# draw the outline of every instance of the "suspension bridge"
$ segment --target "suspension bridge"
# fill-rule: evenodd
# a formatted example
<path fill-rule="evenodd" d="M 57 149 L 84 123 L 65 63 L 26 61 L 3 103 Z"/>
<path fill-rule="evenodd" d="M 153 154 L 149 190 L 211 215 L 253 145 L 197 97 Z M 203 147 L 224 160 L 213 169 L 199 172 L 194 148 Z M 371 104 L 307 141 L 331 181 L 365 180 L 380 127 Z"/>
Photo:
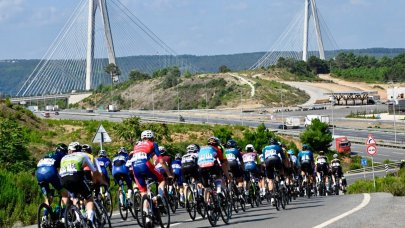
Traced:
<path fill-rule="evenodd" d="M 17 93 L 17 97 L 23 97 L 27 100 L 31 97 L 40 97 L 72 93 L 72 91 L 88 91 L 96 88 L 100 85 L 111 84 L 127 80 L 131 71 L 135 70 L 150 73 L 158 69 L 171 66 L 177 66 L 182 71 L 195 72 L 199 70 L 190 64 L 161 39 L 129 9 L 120 0 L 81 0 L 52 44 L 32 73 L 27 78 Z M 319 12 L 315 0 L 303 0 L 303 9 L 297 15 L 268 52 L 253 65 L 251 69 L 266 67 L 275 64 L 280 57 L 307 60 L 309 56 L 315 55 L 325 60 L 323 28 L 327 28 Z M 121 75 L 110 75 L 105 71 L 108 64 L 113 64 L 119 67 Z M 13 99 L 17 102 L 22 99 Z"/>

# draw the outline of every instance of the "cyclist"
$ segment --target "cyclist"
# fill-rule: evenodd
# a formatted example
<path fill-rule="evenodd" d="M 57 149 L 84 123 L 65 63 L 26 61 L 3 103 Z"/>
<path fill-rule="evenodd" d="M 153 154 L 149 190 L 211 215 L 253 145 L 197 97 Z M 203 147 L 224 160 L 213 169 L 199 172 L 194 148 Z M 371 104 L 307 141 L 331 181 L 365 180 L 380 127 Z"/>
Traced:
<path fill-rule="evenodd" d="M 130 201 L 131 200 L 133 192 L 132 179 L 131 181 L 129 170 L 127 166 L 128 158 L 129 160 L 128 152 L 125 147 L 120 147 L 116 155 L 113 159 L 112 164 L 112 174 L 116 183 L 118 186 L 120 178 L 126 182 L 128 188 L 127 197 Z M 122 194 L 120 194 L 120 198 L 121 204 L 124 208 L 123 201 Z M 120 185 L 119 187 L 119 191 L 122 191 Z"/>
<path fill-rule="evenodd" d="M 198 155 L 198 161 L 199 171 L 202 183 L 204 188 L 209 188 L 208 181 L 210 179 L 210 175 L 216 175 L 215 185 L 217 193 L 221 193 L 222 179 L 221 175 L 223 172 L 230 181 L 228 171 L 228 163 L 225 154 L 218 138 L 213 136 L 208 139 L 208 146 L 203 147 L 199 150 Z M 204 197 L 205 200 L 207 200 L 209 191 L 206 191 Z M 217 160 L 220 160 L 221 166 L 219 165 Z"/>
<path fill-rule="evenodd" d="M 344 192 L 345 192 L 346 182 L 345 178 L 344 180 L 342 169 L 340 160 L 338 158 L 338 154 L 334 154 L 333 156 L 333 160 L 331 162 L 331 166 L 332 176 L 334 187 L 336 183 L 335 177 L 336 173 L 337 175 L 342 181 L 342 187 Z"/>
<path fill-rule="evenodd" d="M 103 183 L 100 167 L 93 163 L 90 159 L 89 154 L 81 152 L 81 147 L 79 143 L 75 142 L 69 145 L 69 154 L 63 157 L 61 161 L 60 175 L 62 180 L 62 186 L 67 189 L 70 193 L 79 194 L 85 199 L 84 204 L 85 202 L 86 211 L 88 220 L 93 224 L 94 210 L 94 205 L 92 195 L 92 191 L 86 181 L 84 171 L 84 167 L 89 167 L 92 176 L 94 180 L 94 182 Z"/>
<path fill-rule="evenodd" d="M 255 178 L 259 178 L 260 177 L 259 172 L 260 159 L 255 150 L 253 144 L 249 144 L 245 146 L 246 153 L 244 153 L 242 157 L 244 166 L 246 184 L 245 185 L 245 191 L 246 189 L 247 183 L 249 183 L 250 179 L 250 173 L 252 173 Z M 259 181 L 259 188 L 263 186 Z"/>
<path fill-rule="evenodd" d="M 91 146 L 87 144 L 84 144 L 80 147 L 82 147 L 81 152 L 88 153 L 88 157 L 89 157 L 92 163 L 94 163 L 94 156 L 92 154 L 92 148 Z M 85 178 L 90 181 L 91 179 L 92 181 L 91 172 L 91 171 L 89 167 L 85 167 L 84 170 Z"/>
<path fill-rule="evenodd" d="M 196 144 L 191 144 L 187 146 L 185 155 L 183 155 L 181 163 L 183 179 L 185 183 L 190 183 L 193 181 L 198 182 L 199 182 L 198 161 L 198 153 L 200 149 L 200 147 Z M 201 193 L 202 195 L 202 188 L 201 184 L 198 189 L 199 196 Z M 192 181 L 189 179 L 192 178 Z"/>
<path fill-rule="evenodd" d="M 182 156 L 179 152 L 175 155 L 175 159 L 172 161 L 171 165 L 173 174 L 175 179 L 177 183 L 177 187 L 180 194 L 180 202 L 183 203 L 184 203 L 184 199 L 183 184 L 182 173 L 182 169 L 181 164 Z"/>
<path fill-rule="evenodd" d="M 158 145 L 154 140 L 154 133 L 150 130 L 146 130 L 141 133 L 141 141 L 137 143 L 134 147 L 134 152 L 131 161 L 137 185 L 140 191 L 142 196 L 146 194 L 147 189 L 145 177 L 152 178 L 159 182 L 158 192 L 160 197 L 164 196 L 165 181 L 162 175 L 156 170 L 154 165 L 150 160 L 155 154 L 159 162 L 169 178 L 173 178 L 170 170 L 166 163 L 163 159 L 160 153 Z"/>
<path fill-rule="evenodd" d="M 266 174 L 268 181 L 268 186 L 269 190 L 272 194 L 271 199 L 271 203 L 274 205 L 275 202 L 274 197 L 273 187 L 274 171 L 275 170 L 279 171 L 280 177 L 283 182 L 284 176 L 283 161 L 285 160 L 285 156 L 280 146 L 274 138 L 270 138 L 270 145 L 264 147 L 263 150 L 264 157 L 266 166 Z"/>
<path fill-rule="evenodd" d="M 315 160 L 316 162 L 316 167 L 317 181 L 320 181 L 321 177 L 321 172 L 323 172 L 324 173 L 326 188 L 327 191 L 329 191 L 329 168 L 328 159 L 324 152 L 322 151 L 321 150 Z"/>
<path fill-rule="evenodd" d="M 53 187 L 55 189 L 62 194 L 63 197 L 67 197 L 67 192 L 63 189 L 58 171 L 62 158 L 66 155 L 68 151 L 68 147 L 63 143 L 59 143 L 56 147 L 55 152 L 51 152 L 44 156 L 44 158 L 40 159 L 37 165 L 36 176 L 38 183 L 45 198 L 45 203 L 49 205 L 53 203 L 48 201 L 48 194 L 52 196 L 49 186 L 50 183 Z"/>
<path fill-rule="evenodd" d="M 170 171 L 171 169 L 171 163 L 172 159 L 167 153 L 167 151 L 165 147 L 164 146 L 160 146 L 158 147 L 160 154 L 161 158 L 169 169 Z M 162 165 L 159 161 L 159 157 L 155 154 L 153 157 L 154 165 L 155 165 L 155 169 L 159 171 L 160 174 L 167 178 L 168 175 L 167 174 L 165 171 L 165 170 Z"/>
<path fill-rule="evenodd" d="M 243 178 L 244 174 L 243 170 L 244 164 L 241 152 L 239 151 L 238 146 L 236 141 L 232 139 L 229 139 L 225 146 L 225 151 L 227 160 L 229 165 L 229 169 L 233 176 L 237 182 L 238 192 L 242 194 L 243 184 Z"/>
<path fill-rule="evenodd" d="M 100 166 L 103 176 L 107 184 L 106 188 L 108 189 L 110 186 L 110 179 L 109 175 L 108 170 L 112 173 L 112 165 L 111 161 L 107 156 L 107 154 L 105 150 L 100 150 L 98 156 L 97 161 Z M 107 199 L 111 198 L 107 190 L 106 193 L 105 192 Z"/>
<path fill-rule="evenodd" d="M 305 143 L 302 147 L 302 151 L 299 152 L 297 159 L 297 163 L 298 163 L 301 170 L 301 174 L 304 180 L 308 176 L 310 186 L 313 182 L 314 164 L 315 164 L 314 161 L 313 153 L 309 150 L 309 146 L 306 144 Z"/>
<path fill-rule="evenodd" d="M 260 190 L 261 197 L 264 197 L 266 193 L 265 179 L 266 177 L 266 170 L 264 156 L 260 151 L 257 153 L 260 153 L 258 157 L 259 157 L 260 162 L 260 166 L 259 170 L 261 179 L 260 183 L 260 187 L 261 191 Z"/>

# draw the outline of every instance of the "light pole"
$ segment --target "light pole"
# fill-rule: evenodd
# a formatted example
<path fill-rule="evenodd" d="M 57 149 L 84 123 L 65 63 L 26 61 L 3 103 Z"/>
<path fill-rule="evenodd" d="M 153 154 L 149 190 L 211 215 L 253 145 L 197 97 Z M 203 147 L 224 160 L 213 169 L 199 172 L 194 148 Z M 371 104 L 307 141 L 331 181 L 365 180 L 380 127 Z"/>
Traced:
<path fill-rule="evenodd" d="M 393 95 L 394 99 L 393 106 L 394 122 L 394 139 L 395 143 L 397 143 L 397 139 L 396 124 L 396 105 L 395 90 L 395 86 L 393 86 Z"/>
<path fill-rule="evenodd" d="M 280 94 L 282 109 L 281 108 L 282 116 L 282 120 L 281 118 L 282 122 L 281 120 L 282 125 L 282 129 L 285 130 L 284 127 L 284 111 L 283 96 L 282 87 L 281 85 L 281 90 Z"/>
<path fill-rule="evenodd" d="M 242 127 L 244 125 L 243 114 L 242 98 L 242 96 L 243 88 L 242 90 L 241 88 L 240 98 L 241 112 L 241 119 Z"/>
<path fill-rule="evenodd" d="M 332 105 L 331 109 L 332 107 L 332 137 L 334 137 L 335 128 L 334 121 L 334 100 L 331 101 L 331 107 Z"/>

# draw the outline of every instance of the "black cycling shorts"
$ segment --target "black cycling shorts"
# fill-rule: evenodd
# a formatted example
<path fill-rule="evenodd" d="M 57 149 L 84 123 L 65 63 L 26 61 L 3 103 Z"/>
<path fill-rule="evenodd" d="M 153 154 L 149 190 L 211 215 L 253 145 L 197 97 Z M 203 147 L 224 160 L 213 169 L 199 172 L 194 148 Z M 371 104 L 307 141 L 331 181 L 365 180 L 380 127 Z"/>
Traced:
<path fill-rule="evenodd" d="M 325 164 L 317 164 L 316 166 L 316 170 L 318 173 L 323 172 L 325 176 L 329 175 L 329 167 L 327 163 L 323 163 Z"/>
<path fill-rule="evenodd" d="M 332 173 L 334 176 L 337 172 L 338 177 L 341 178 L 342 178 L 343 175 L 342 168 L 343 167 L 339 166 L 337 167 L 332 167 Z"/>
<path fill-rule="evenodd" d="M 236 163 L 237 164 L 229 163 L 229 170 L 232 174 L 234 178 L 239 178 L 243 177 L 243 173 L 244 174 L 242 169 L 241 169 L 240 165 Z"/>
<path fill-rule="evenodd" d="M 313 175 L 314 171 L 314 170 L 311 163 L 309 162 L 305 162 L 301 163 L 301 171 L 302 171 L 309 175 Z"/>
<path fill-rule="evenodd" d="M 283 166 L 280 158 L 279 157 L 271 156 L 273 157 L 269 157 L 265 160 L 266 168 L 266 174 L 267 178 L 272 179 L 274 179 L 274 170 L 281 171 L 281 170 Z"/>
<path fill-rule="evenodd" d="M 188 179 L 192 178 L 196 181 L 198 182 L 200 180 L 199 171 L 198 173 L 199 168 L 198 165 L 194 164 L 196 165 L 190 165 L 182 166 L 182 171 L 183 181 L 184 183 L 188 183 L 191 181 Z"/>
<path fill-rule="evenodd" d="M 92 192 L 90 188 L 85 182 L 84 174 L 82 173 L 77 173 L 77 174 L 65 176 L 61 178 L 62 186 L 70 192 L 76 195 L 80 194 L 80 195 L 86 199 L 90 199 L 92 195 Z"/>
<path fill-rule="evenodd" d="M 211 167 L 199 168 L 199 172 L 201 180 L 202 183 L 205 188 L 210 187 L 208 180 L 214 175 L 217 176 L 213 180 L 221 178 L 221 168 L 216 162 L 215 165 Z"/>

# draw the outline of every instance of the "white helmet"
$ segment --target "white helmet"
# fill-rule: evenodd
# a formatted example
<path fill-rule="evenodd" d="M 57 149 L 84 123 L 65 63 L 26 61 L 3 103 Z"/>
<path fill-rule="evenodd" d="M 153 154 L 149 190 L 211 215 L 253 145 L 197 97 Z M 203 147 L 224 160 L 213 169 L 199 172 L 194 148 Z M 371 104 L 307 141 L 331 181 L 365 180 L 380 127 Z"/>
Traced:
<path fill-rule="evenodd" d="M 166 148 L 163 146 L 159 146 L 158 149 L 161 155 L 164 155 L 166 152 Z"/>
<path fill-rule="evenodd" d="M 187 149 L 187 153 L 193 153 L 198 152 L 198 148 L 194 145 L 196 144 L 192 144 L 188 146 L 187 145 L 186 151 Z"/>
<path fill-rule="evenodd" d="M 80 143 L 78 142 L 71 142 L 68 147 L 68 150 L 74 151 L 78 150 L 78 148 L 80 145 Z"/>
<path fill-rule="evenodd" d="M 150 130 L 146 130 L 141 133 L 141 137 L 142 141 L 144 139 L 153 139 L 154 137 L 154 133 Z"/>
<path fill-rule="evenodd" d="M 337 159 L 335 158 L 338 158 L 338 154 L 334 154 L 333 157 L 333 158 Z"/>
<path fill-rule="evenodd" d="M 104 150 L 100 150 L 99 153 L 99 157 L 106 157 L 107 155 L 106 151 Z"/>
<path fill-rule="evenodd" d="M 247 144 L 245 148 L 245 149 L 247 152 L 249 148 L 250 149 L 253 151 L 255 150 L 253 145 L 251 144 Z"/>

